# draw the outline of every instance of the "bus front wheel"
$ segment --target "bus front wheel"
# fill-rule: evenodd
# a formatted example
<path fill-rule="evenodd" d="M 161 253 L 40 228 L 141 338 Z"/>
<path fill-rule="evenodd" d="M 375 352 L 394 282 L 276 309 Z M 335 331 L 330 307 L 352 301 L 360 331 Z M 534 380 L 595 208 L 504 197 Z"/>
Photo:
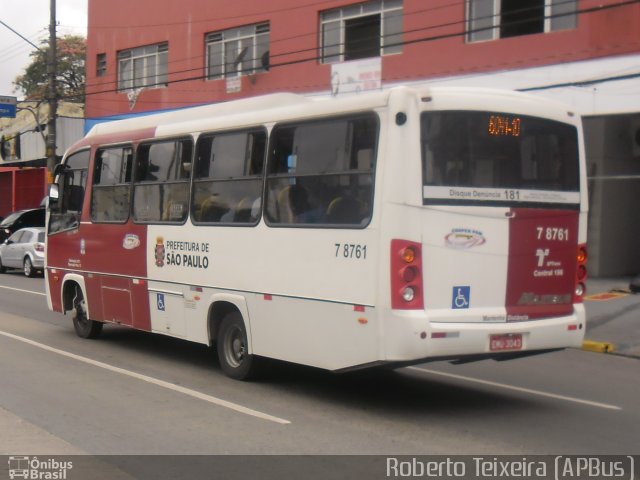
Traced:
<path fill-rule="evenodd" d="M 103 327 L 103 323 L 91 320 L 87 317 L 86 303 L 80 288 L 76 287 L 75 297 L 73 300 L 73 311 L 72 315 L 74 328 L 77 335 L 82 338 L 91 339 L 97 338 L 100 334 Z"/>
<path fill-rule="evenodd" d="M 257 360 L 255 356 L 248 353 L 248 344 L 246 330 L 243 319 L 239 312 L 230 312 L 223 318 L 217 339 L 217 353 L 222 371 L 229 377 L 240 380 L 246 380 L 255 375 L 257 367 Z"/>

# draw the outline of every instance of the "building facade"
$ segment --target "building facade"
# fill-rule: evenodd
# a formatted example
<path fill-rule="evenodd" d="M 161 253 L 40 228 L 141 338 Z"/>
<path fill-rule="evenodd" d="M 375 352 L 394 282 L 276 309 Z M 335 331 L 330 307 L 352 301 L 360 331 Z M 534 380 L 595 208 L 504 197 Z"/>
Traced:
<path fill-rule="evenodd" d="M 38 207 L 48 191 L 48 185 L 53 180 L 46 167 L 47 163 L 46 148 L 48 105 L 37 102 L 23 101 L 17 103 L 17 113 L 15 118 L 0 118 L 0 216 L 4 217 L 15 210 Z M 57 133 L 56 144 L 56 156 L 59 161 L 67 148 L 82 138 L 84 131 L 84 113 L 82 104 L 60 102 L 56 124 Z"/>
<path fill-rule="evenodd" d="M 591 190 L 590 273 L 601 276 L 635 274 L 640 272 L 640 255 L 632 241 L 640 232 L 640 222 L 635 221 L 633 205 L 640 199 L 640 14 L 640 2 L 625 0 L 429 0 L 310 1 L 288 0 L 226 2 L 218 0 L 190 0 L 164 2 L 161 9 L 154 0 L 89 0 L 86 116 L 90 122 L 283 91 L 312 95 L 337 95 L 404 84 L 420 85 L 433 83 L 475 86 L 491 86 L 521 90 L 563 101 L 584 118 Z"/>

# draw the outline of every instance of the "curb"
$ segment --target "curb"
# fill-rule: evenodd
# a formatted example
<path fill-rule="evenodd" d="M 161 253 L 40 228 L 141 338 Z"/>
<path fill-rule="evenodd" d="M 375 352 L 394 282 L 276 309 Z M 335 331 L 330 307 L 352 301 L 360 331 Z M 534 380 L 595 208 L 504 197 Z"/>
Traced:
<path fill-rule="evenodd" d="M 613 353 L 616 348 L 614 344 L 607 342 L 601 342 L 597 341 L 585 340 L 582 345 L 582 349 L 588 351 L 600 353 Z"/>

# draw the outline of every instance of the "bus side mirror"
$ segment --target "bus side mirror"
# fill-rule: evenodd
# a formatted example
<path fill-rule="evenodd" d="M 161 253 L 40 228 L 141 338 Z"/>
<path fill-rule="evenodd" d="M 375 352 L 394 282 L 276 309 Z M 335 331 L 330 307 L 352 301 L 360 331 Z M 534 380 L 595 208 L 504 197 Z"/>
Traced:
<path fill-rule="evenodd" d="M 49 189 L 48 202 L 48 207 L 50 211 L 59 212 L 61 203 L 60 200 L 60 190 L 59 185 L 54 183 L 50 185 Z"/>
<path fill-rule="evenodd" d="M 64 171 L 67 167 L 67 165 L 65 164 L 56 164 L 53 171 L 53 176 L 55 177 L 57 176 Z"/>

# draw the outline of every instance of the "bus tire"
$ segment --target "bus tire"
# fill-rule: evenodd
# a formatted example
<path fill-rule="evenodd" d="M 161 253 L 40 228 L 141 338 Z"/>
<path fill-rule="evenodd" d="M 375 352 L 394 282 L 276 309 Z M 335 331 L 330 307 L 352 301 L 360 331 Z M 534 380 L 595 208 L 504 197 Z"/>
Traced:
<path fill-rule="evenodd" d="M 73 314 L 72 314 L 74 329 L 77 335 L 82 338 L 89 339 L 94 339 L 99 337 L 103 327 L 103 323 L 89 319 L 87 315 L 86 304 L 80 287 L 76 287 L 76 295 L 73 301 Z"/>
<path fill-rule="evenodd" d="M 241 315 L 237 310 L 226 314 L 222 320 L 216 342 L 217 353 L 221 368 L 224 374 L 231 378 L 239 380 L 246 380 L 256 375 L 257 365 L 257 360 L 255 356 L 248 353 L 248 343 L 245 324 Z"/>

